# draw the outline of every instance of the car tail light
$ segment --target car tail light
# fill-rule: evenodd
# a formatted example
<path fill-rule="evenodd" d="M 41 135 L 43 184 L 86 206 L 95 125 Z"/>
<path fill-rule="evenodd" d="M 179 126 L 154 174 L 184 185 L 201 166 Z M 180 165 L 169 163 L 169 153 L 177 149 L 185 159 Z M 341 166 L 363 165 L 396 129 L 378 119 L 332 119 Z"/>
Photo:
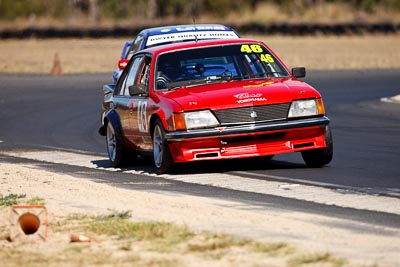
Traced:
<path fill-rule="evenodd" d="M 124 70 L 128 64 L 129 60 L 123 59 L 122 59 L 118 61 L 118 65 L 119 69 Z"/>

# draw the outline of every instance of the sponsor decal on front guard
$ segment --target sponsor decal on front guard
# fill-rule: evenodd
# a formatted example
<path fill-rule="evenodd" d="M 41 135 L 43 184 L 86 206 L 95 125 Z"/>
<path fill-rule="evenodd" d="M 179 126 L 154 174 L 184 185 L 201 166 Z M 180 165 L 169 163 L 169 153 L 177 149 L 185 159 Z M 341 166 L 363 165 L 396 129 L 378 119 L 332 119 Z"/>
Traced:
<path fill-rule="evenodd" d="M 170 42 L 174 42 L 190 40 L 200 39 L 238 39 L 239 37 L 232 31 L 196 31 L 192 32 L 182 32 L 150 36 L 147 41 L 146 46 L 150 46 L 163 43 Z"/>
<path fill-rule="evenodd" d="M 245 92 L 247 93 L 242 93 L 234 95 L 234 97 L 238 99 L 237 102 L 239 104 L 251 102 L 263 102 L 267 101 L 267 98 L 261 96 L 264 94 L 260 93 L 249 93 Z"/>

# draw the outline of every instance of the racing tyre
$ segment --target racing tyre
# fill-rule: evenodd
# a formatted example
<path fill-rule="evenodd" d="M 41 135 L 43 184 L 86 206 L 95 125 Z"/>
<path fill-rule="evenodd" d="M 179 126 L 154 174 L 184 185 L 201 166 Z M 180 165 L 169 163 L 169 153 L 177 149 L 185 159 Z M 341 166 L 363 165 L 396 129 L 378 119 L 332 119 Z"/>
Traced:
<path fill-rule="evenodd" d="M 174 163 L 170 153 L 168 145 L 165 139 L 165 131 L 162 124 L 160 120 L 158 119 L 155 123 L 154 129 L 153 132 L 153 149 L 154 161 L 156 169 L 158 174 L 161 174 L 169 172 L 173 167 Z"/>
<path fill-rule="evenodd" d="M 331 131 L 329 126 L 327 126 L 326 129 L 325 135 L 325 139 L 327 146 L 326 148 L 320 149 L 309 150 L 303 151 L 301 152 L 303 159 L 308 167 L 317 168 L 322 167 L 327 164 L 330 163 L 333 157 L 333 144 Z"/>
<path fill-rule="evenodd" d="M 123 144 L 122 137 L 118 132 L 116 132 L 114 128 L 110 122 L 108 124 L 107 122 L 106 133 L 106 140 L 108 155 L 113 167 L 119 167 L 123 166 L 126 162 L 126 152 Z"/>

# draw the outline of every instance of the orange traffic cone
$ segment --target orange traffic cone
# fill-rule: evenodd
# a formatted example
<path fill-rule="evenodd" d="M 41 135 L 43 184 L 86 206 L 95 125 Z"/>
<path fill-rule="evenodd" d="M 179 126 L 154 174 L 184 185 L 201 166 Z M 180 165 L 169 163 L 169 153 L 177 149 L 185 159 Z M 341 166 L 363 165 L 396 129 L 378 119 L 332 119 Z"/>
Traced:
<path fill-rule="evenodd" d="M 48 217 L 47 210 L 44 206 L 40 205 L 29 205 L 25 206 L 12 206 L 11 211 L 10 221 L 11 225 L 10 230 L 10 241 L 45 241 L 47 237 Z"/>
<path fill-rule="evenodd" d="M 53 66 L 51 70 L 50 75 L 56 76 L 61 75 L 62 75 L 62 72 L 60 60 L 58 54 L 59 53 L 55 53 L 54 59 L 53 62 Z"/>

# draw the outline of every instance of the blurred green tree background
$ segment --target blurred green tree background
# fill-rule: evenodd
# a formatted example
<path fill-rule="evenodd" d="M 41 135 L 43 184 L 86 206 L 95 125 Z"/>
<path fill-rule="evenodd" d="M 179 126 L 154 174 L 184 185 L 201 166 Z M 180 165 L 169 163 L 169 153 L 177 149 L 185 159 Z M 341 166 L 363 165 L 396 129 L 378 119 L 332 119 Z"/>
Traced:
<path fill-rule="evenodd" d="M 368 16 L 383 11 L 400 13 L 400 0 L 194 0 L 190 1 L 186 0 L 0 0 L 0 20 L 7 20 L 41 18 L 46 18 L 58 20 L 64 20 L 78 15 L 84 17 L 93 22 L 100 22 L 104 20 L 115 21 L 131 19 L 139 20 L 144 19 L 150 20 L 168 18 L 175 18 L 177 19 L 207 16 L 209 18 L 222 19 L 233 13 L 239 21 L 243 12 L 252 13 L 256 12 L 260 8 L 268 9 L 274 8 L 286 18 L 296 17 L 300 17 L 312 9 L 320 10 L 320 16 L 324 16 L 325 11 L 329 7 L 335 6 L 340 6 L 350 12 L 362 12 Z M 343 12 L 339 8 L 337 13 Z"/>

